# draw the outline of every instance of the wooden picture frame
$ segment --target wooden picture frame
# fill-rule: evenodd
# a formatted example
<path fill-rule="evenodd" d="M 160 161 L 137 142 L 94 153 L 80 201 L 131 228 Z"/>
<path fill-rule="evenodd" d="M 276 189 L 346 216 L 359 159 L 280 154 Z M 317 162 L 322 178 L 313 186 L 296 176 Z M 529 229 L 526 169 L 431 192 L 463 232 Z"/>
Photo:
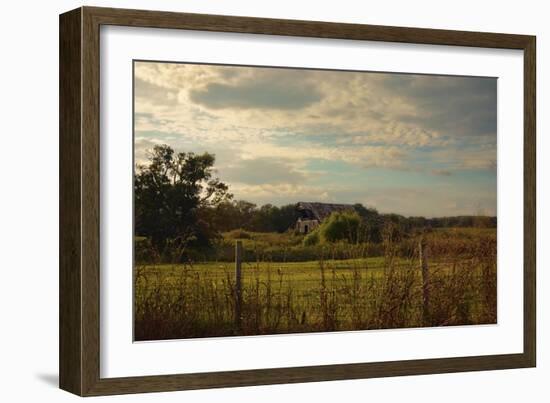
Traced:
<path fill-rule="evenodd" d="M 366 25 L 240 17 L 87 7 L 83 7 L 60 15 L 60 346 L 60 388 L 81 396 L 101 395 L 320 381 L 534 367 L 536 363 L 535 259 L 536 255 L 536 149 L 535 145 L 536 81 L 536 42 L 534 36 Z M 524 304 L 523 353 L 498 355 L 347 364 L 220 372 L 113 378 L 100 378 L 99 252 L 100 156 L 99 137 L 100 85 L 99 38 L 101 25 L 112 25 L 310 37 L 508 49 L 518 49 L 524 52 L 524 282 Z"/>

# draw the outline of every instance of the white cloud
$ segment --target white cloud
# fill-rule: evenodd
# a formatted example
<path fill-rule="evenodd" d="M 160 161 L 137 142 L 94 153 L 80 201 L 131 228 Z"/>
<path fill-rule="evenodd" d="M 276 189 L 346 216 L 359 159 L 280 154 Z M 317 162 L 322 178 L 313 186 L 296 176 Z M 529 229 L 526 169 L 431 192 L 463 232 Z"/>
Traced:
<path fill-rule="evenodd" d="M 283 69 L 138 62 L 135 66 L 136 103 L 135 108 L 136 161 L 144 161 L 146 149 L 157 143 L 168 143 L 178 151 L 211 152 L 216 154 L 216 166 L 222 177 L 224 173 L 231 179 L 231 187 L 256 200 L 274 198 L 293 198 L 329 200 L 336 194 L 332 190 L 315 185 L 314 180 L 323 167 L 312 171 L 307 167 L 311 160 L 345 164 L 352 169 L 382 168 L 437 177 L 441 180 L 454 178 L 457 171 L 494 171 L 496 166 L 496 100 L 496 88 L 491 80 L 386 74 Z M 329 168 L 324 175 L 335 175 Z"/>
<path fill-rule="evenodd" d="M 317 186 L 313 186 L 290 184 L 273 184 L 249 185 L 238 183 L 231 185 L 231 189 L 236 199 L 251 200 L 259 204 L 287 204 L 291 200 L 295 201 L 307 200 L 324 201 L 328 202 L 332 201 L 330 194 L 325 188 Z"/>

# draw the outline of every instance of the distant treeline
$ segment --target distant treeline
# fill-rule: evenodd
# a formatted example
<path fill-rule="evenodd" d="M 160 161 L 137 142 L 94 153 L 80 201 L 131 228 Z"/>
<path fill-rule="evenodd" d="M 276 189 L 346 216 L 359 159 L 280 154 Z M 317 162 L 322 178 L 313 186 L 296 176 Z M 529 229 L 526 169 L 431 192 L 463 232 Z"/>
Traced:
<path fill-rule="evenodd" d="M 266 204 L 259 207 L 252 203 L 243 200 L 233 201 L 234 200 L 221 203 L 214 207 L 203 211 L 203 217 L 222 233 L 236 229 L 242 229 L 254 232 L 285 232 L 294 228 L 298 215 L 295 204 L 289 204 L 278 207 L 270 204 Z M 418 217 L 407 217 L 396 214 L 382 214 L 373 208 L 368 208 L 359 203 L 354 205 L 355 211 L 372 227 L 380 226 L 387 222 L 398 224 L 405 230 L 411 230 L 417 228 L 445 228 L 462 227 L 495 228 L 497 224 L 497 217 L 483 216 L 457 216 L 432 218 Z"/>
<path fill-rule="evenodd" d="M 158 145 L 148 152 L 148 163 L 136 166 L 136 172 L 134 178 L 134 197 L 135 235 L 147 240 L 153 249 L 160 252 L 167 248 L 192 249 L 211 248 L 215 242 L 222 238 L 222 233 L 238 229 L 254 232 L 283 233 L 294 229 L 298 214 L 295 204 L 289 204 L 279 207 L 269 204 L 261 206 L 242 200 L 235 200 L 229 190 L 229 186 L 216 177 L 214 167 L 215 158 L 213 154 L 176 153 L 168 145 Z M 399 228 L 399 232 L 406 233 L 417 228 L 436 227 L 496 227 L 496 217 L 470 216 L 448 217 L 426 219 L 422 217 L 406 217 L 394 214 L 379 214 L 377 210 L 358 204 L 353 206 L 359 218 L 360 228 L 367 234 L 369 242 L 381 242 L 383 228 Z"/>
<path fill-rule="evenodd" d="M 441 217 L 428 219 L 421 217 L 409 217 L 408 220 L 415 222 L 417 221 L 423 225 L 435 228 L 471 227 L 484 228 L 497 228 L 497 217 L 491 216 L 452 216 L 450 217 Z"/>
<path fill-rule="evenodd" d="M 254 232 L 276 232 L 281 233 L 293 228 L 298 217 L 295 204 L 290 204 L 279 207 L 270 204 L 266 204 L 259 207 L 255 204 L 242 200 L 232 200 L 222 202 L 215 206 L 201 210 L 201 218 L 208 222 L 220 232 L 227 232 L 236 229 L 242 229 Z"/>

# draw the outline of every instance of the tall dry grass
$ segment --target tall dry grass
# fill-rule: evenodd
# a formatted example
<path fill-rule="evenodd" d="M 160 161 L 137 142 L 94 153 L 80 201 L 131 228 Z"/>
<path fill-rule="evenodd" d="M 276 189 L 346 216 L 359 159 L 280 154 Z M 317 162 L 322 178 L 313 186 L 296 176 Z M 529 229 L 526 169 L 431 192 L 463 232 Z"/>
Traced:
<path fill-rule="evenodd" d="M 263 255 L 258 255 L 256 261 L 250 262 L 244 272 L 248 279 L 242 283 L 242 318 L 238 322 L 235 317 L 236 292 L 233 272 L 227 265 L 214 273 L 196 270 L 191 264 L 178 265 L 168 279 L 164 268 L 137 267 L 135 273 L 134 330 L 135 340 L 150 340 L 287 333 L 337 331 L 496 323 L 496 237 L 491 235 L 457 236 L 442 237 L 437 234 L 425 234 L 430 276 L 427 285 L 423 283 L 418 257 L 418 238 L 404 240 L 394 236 L 394 232 L 389 229 L 384 238 L 384 261 L 382 270 L 370 268 L 367 260 L 369 245 L 350 247 L 346 256 L 349 267 L 345 274 L 335 264 L 329 248 L 318 259 L 318 276 L 313 280 L 295 280 L 292 275 L 277 268 L 277 264 L 266 264 Z M 424 286 L 429 290 L 430 298 L 428 307 L 423 300 Z"/>

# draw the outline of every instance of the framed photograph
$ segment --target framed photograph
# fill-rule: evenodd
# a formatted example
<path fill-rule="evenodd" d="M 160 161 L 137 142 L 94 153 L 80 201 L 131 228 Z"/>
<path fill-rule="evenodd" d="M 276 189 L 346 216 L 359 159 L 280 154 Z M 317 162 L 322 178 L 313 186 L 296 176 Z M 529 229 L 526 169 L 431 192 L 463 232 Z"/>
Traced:
<path fill-rule="evenodd" d="M 534 367 L 536 362 L 535 287 L 535 165 L 535 36 L 84 7 L 60 15 L 60 388 L 84 396 Z"/>

